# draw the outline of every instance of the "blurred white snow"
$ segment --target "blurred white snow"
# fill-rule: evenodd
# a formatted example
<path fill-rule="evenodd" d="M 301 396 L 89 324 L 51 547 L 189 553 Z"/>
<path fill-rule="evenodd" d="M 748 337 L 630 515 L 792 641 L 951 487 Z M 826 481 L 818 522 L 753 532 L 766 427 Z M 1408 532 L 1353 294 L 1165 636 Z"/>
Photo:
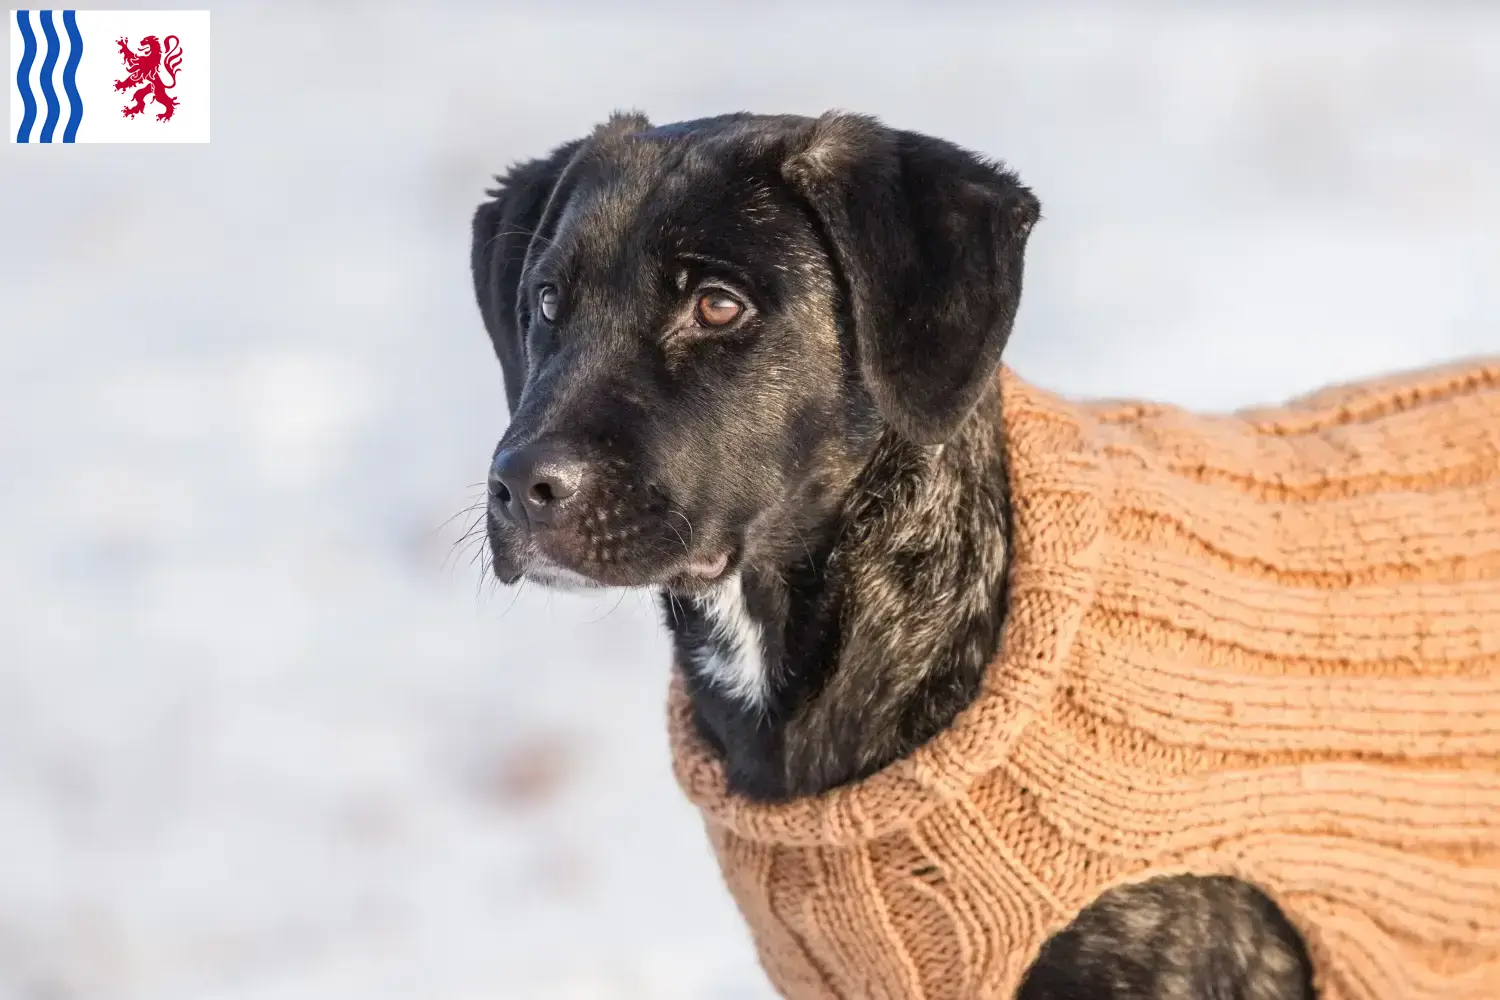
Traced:
<path fill-rule="evenodd" d="M 468 218 L 491 172 L 583 132 L 615 107 L 640 107 L 660 122 L 736 109 L 811 113 L 842 106 L 953 139 L 1010 161 L 1044 200 L 1010 362 L 1037 382 L 1081 394 L 1147 395 L 1218 409 L 1272 400 L 1334 380 L 1500 347 L 1500 6 L 1029 6 L 988 4 L 690 6 L 460 3 L 396 6 L 284 2 L 215 7 L 211 146 L 4 146 L 0 167 L 0 1000 L 471 1000 L 765 1000 L 769 995 L 692 813 L 671 785 L 662 726 L 667 654 L 649 597 L 616 593 L 590 598 L 497 590 L 449 550 L 505 418 L 501 380 L 470 298 Z"/>

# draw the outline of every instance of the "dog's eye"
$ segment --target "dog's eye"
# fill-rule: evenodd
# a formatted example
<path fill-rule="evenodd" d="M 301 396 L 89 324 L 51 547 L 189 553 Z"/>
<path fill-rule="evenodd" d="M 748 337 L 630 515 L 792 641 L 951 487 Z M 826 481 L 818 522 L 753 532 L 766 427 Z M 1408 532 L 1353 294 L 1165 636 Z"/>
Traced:
<path fill-rule="evenodd" d="M 538 307 L 544 319 L 550 323 L 556 320 L 560 299 L 559 289 L 551 285 L 545 285 L 540 288 L 538 295 Z"/>
<path fill-rule="evenodd" d="M 701 327 L 722 327 L 734 322 L 744 311 L 743 305 L 736 299 L 726 293 L 716 291 L 706 293 L 700 296 L 695 307 L 695 320 Z"/>

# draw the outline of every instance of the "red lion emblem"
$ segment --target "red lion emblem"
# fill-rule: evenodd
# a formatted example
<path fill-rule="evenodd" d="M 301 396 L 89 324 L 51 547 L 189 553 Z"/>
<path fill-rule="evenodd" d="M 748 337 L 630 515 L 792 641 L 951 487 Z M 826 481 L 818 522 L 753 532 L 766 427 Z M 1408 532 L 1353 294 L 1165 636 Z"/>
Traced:
<path fill-rule="evenodd" d="M 182 59 L 180 41 L 177 36 L 168 35 L 164 45 L 152 34 L 141 39 L 140 48 L 133 53 L 125 36 L 117 40 L 128 74 L 127 78 L 114 82 L 114 90 L 122 92 L 138 86 L 133 95 L 134 103 L 123 108 L 123 117 L 132 118 L 144 111 L 147 97 L 154 99 L 163 109 L 156 117 L 159 122 L 172 119 L 179 100 L 166 92 L 174 87 Z"/>

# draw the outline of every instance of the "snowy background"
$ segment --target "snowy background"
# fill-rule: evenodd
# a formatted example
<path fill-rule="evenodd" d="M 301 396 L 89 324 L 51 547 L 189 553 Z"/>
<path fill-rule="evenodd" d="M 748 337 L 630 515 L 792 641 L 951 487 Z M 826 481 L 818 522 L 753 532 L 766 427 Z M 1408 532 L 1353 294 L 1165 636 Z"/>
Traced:
<path fill-rule="evenodd" d="M 670 783 L 661 716 L 667 661 L 650 600 L 636 593 L 589 598 L 495 590 L 451 547 L 505 418 L 501 379 L 469 295 L 467 224 L 489 172 L 581 133 L 616 107 L 639 106 L 661 122 L 731 110 L 862 110 L 1007 158 L 1044 199 L 1010 362 L 1038 382 L 1079 393 L 1148 394 L 1213 409 L 1265 401 L 1341 379 L 1500 346 L 1500 5 L 1364 4 L 1319 12 L 1288 4 L 1083 8 L 945 4 L 827 7 L 808 1 L 736 15 L 700 5 L 472 3 L 418 6 L 294 2 L 215 7 L 212 145 L 0 148 L 0 1000 L 470 1000 L 762 1000 L 769 997 L 690 811 Z"/>

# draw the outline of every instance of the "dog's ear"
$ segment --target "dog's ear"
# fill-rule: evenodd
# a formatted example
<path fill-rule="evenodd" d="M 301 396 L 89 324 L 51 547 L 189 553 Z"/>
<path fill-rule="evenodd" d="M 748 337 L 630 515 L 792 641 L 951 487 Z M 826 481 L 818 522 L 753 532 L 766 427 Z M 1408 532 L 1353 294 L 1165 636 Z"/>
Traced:
<path fill-rule="evenodd" d="M 898 432 L 921 444 L 946 440 L 970 412 L 996 370 L 1020 300 L 1025 242 L 1041 211 L 1036 197 L 1009 171 L 949 142 L 888 128 L 867 117 L 830 112 L 817 120 L 805 141 L 785 161 L 782 174 L 804 196 L 820 222 L 846 285 L 862 375 L 883 415 Z"/>
<path fill-rule="evenodd" d="M 492 198 L 478 207 L 472 222 L 471 264 L 476 296 L 483 320 L 502 368 L 508 403 L 512 414 L 517 406 L 526 375 L 526 352 L 517 312 L 518 288 L 527 253 L 557 183 L 584 140 L 577 140 L 559 147 L 546 157 L 517 164 L 497 179 L 497 187 L 486 192 Z"/>

